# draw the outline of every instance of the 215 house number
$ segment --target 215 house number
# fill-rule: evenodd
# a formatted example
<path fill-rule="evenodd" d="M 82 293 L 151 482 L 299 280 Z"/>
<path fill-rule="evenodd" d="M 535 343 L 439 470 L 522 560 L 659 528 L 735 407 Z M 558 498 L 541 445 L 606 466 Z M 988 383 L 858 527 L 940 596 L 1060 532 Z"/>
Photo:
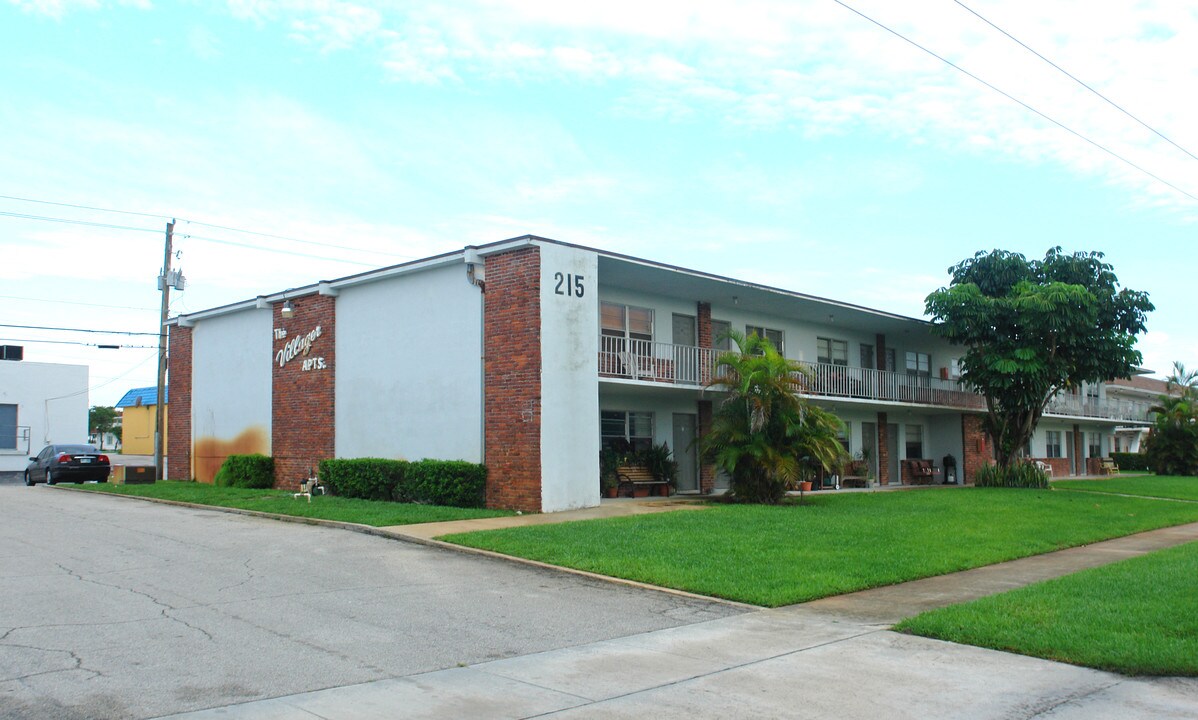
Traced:
<path fill-rule="evenodd" d="M 565 274 L 558 272 L 553 275 L 556 282 L 554 294 L 581 298 L 584 294 L 584 277 L 580 275 Z"/>

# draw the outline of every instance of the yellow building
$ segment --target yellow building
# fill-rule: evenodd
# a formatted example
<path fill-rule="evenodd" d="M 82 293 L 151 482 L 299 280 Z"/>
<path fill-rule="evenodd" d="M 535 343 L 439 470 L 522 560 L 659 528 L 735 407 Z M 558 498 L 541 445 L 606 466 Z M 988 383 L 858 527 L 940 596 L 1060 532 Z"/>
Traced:
<path fill-rule="evenodd" d="M 154 455 L 155 436 L 157 417 L 157 387 L 134 388 L 127 392 L 115 406 L 122 411 L 122 454 L 131 455 Z M 164 408 L 164 426 L 169 411 Z M 167 452 L 167 440 L 164 438 L 164 456 Z M 165 397 L 169 406 L 169 389 Z"/>

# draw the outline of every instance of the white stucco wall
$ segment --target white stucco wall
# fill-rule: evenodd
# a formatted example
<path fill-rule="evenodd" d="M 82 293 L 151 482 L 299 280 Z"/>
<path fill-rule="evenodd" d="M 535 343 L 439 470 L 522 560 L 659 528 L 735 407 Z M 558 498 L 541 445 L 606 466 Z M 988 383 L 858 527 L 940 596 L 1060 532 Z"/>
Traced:
<path fill-rule="evenodd" d="M 338 457 L 378 457 L 413 460 L 426 458 L 482 462 L 482 363 L 481 359 L 482 299 L 480 289 L 468 282 L 466 264 L 460 262 L 341 289 L 336 301 L 336 453 Z"/>
<path fill-rule="evenodd" d="M 540 247 L 541 283 L 540 298 L 541 306 L 542 388 L 541 443 L 542 511 L 547 512 L 593 506 L 599 504 L 599 478 L 598 457 L 600 445 L 598 390 L 598 262 L 595 252 L 543 243 Z M 578 294 L 575 279 L 581 279 L 582 295 Z"/>
<path fill-rule="evenodd" d="M 232 442 L 248 433 L 261 433 L 265 440 L 265 447 L 260 450 L 269 455 L 272 418 L 272 318 L 270 309 L 251 309 L 197 321 L 193 333 L 192 422 L 193 441 L 209 440 L 220 443 Z M 236 452 L 247 452 L 238 447 Z"/>
<path fill-rule="evenodd" d="M 37 454 L 47 443 L 86 443 L 88 439 L 89 371 L 88 366 L 0 360 L 0 403 L 17 405 L 18 447 L 11 449 L 0 449 L 0 471 L 22 471 L 27 465 L 29 456 Z M 29 427 L 27 439 L 24 434 Z"/>

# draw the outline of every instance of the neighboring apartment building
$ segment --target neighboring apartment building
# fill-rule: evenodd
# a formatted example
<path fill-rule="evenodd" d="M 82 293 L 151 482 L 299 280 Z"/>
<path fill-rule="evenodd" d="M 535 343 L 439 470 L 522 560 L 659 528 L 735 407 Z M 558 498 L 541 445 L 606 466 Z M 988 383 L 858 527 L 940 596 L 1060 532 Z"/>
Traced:
<path fill-rule="evenodd" d="M 1161 397 L 1171 393 L 1166 381 L 1148 377 L 1138 374 L 1130 378 L 1116 379 L 1106 384 L 1106 393 L 1108 400 L 1119 404 L 1125 416 L 1138 416 L 1153 417 L 1150 408 L 1160 404 Z M 1112 452 L 1126 452 L 1137 453 L 1144 452 L 1144 441 L 1148 435 L 1150 426 L 1145 423 L 1116 427 L 1111 448 Z M 1181 393 L 1179 389 L 1174 389 L 1173 394 Z"/>
<path fill-rule="evenodd" d="M 720 393 L 705 389 L 728 329 L 758 333 L 813 371 L 811 399 L 835 412 L 846 424 L 845 446 L 855 455 L 866 449 L 881 484 L 905 483 L 903 459 L 952 457 L 966 482 L 993 454 L 980 427 L 984 401 L 957 382 L 959 351 L 934 335 L 923 320 L 527 235 L 181 316 L 171 321 L 169 434 L 174 444 L 167 475 L 209 481 L 225 456 L 235 451 L 273 454 L 281 483 L 299 482 L 322 457 L 461 458 L 487 464 L 489 505 L 549 512 L 599 504 L 598 454 L 603 441 L 668 442 L 680 464 L 679 492 L 712 492 L 722 485 L 713 467 L 700 461 L 693 444 L 709 424 Z M 1100 385 L 1053 401 L 1028 451 L 1052 464 L 1056 475 L 1079 474 L 1109 450 L 1115 427 L 1145 420 L 1109 401 Z"/>
<path fill-rule="evenodd" d="M 0 356 L 0 471 L 22 471 L 27 467 L 29 457 L 50 443 L 86 443 L 88 436 L 88 397 L 89 375 L 87 366 L 23 361 L 23 354 L 18 346 L 4 346 Z"/>
<path fill-rule="evenodd" d="M 157 386 L 130 389 L 114 406 L 122 411 L 121 442 L 123 455 L 155 455 L 155 441 L 158 405 L 157 400 Z M 169 433 L 164 442 L 164 455 L 169 453 Z M 164 417 L 169 422 L 169 411 L 164 403 L 163 409 Z M 169 388 L 165 394 L 169 404 Z"/>

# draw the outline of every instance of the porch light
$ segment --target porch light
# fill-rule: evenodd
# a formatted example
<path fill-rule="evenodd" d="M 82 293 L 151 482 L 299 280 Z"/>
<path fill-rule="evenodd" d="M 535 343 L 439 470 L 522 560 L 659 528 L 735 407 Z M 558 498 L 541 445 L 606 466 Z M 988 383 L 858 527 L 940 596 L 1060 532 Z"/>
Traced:
<path fill-rule="evenodd" d="M 284 304 L 281 310 L 281 316 L 284 318 L 290 318 L 294 315 L 294 310 L 290 300 L 285 300 Z"/>

